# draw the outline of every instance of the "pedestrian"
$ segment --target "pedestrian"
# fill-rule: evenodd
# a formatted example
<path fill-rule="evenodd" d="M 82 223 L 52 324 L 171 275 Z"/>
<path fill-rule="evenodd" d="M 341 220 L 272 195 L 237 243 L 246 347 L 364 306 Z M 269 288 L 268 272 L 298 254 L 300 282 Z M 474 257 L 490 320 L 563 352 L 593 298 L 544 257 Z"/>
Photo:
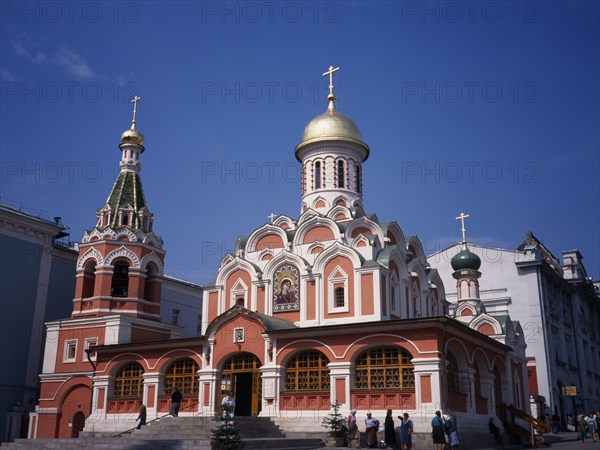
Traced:
<path fill-rule="evenodd" d="M 182 395 L 178 387 L 179 386 L 175 386 L 170 397 L 171 404 L 170 408 L 170 412 L 171 416 L 176 417 L 178 417 L 178 414 L 180 407 L 182 399 Z"/>
<path fill-rule="evenodd" d="M 235 400 L 232 396 L 232 391 L 226 391 L 226 395 L 222 400 L 221 406 L 223 411 L 223 416 L 224 418 L 232 420 L 234 416 L 235 408 L 236 405 Z"/>
<path fill-rule="evenodd" d="M 433 442 L 435 445 L 436 450 L 442 450 L 446 443 L 444 432 L 444 422 L 440 410 L 436 411 L 431 423 L 432 429 L 432 434 Z"/>
<path fill-rule="evenodd" d="M 384 423 L 384 439 L 388 449 L 393 449 L 396 444 L 396 439 L 394 421 L 392 415 L 392 410 L 388 408 L 386 415 Z"/>
<path fill-rule="evenodd" d="M 556 412 L 552 415 L 551 419 L 552 433 L 555 434 L 559 434 L 560 422 L 560 420 L 558 415 Z"/>
<path fill-rule="evenodd" d="M 490 433 L 494 434 L 494 438 L 495 438 L 497 444 L 501 445 L 503 444 L 501 436 L 499 427 L 495 424 L 493 416 L 489 418 L 488 426 Z"/>
<path fill-rule="evenodd" d="M 142 400 L 140 400 L 139 403 L 139 414 L 136 420 L 137 421 L 139 421 L 139 424 L 137 425 L 137 429 L 140 429 L 143 425 L 145 426 L 146 425 L 147 413 L 147 409 Z"/>
<path fill-rule="evenodd" d="M 580 414 L 577 419 L 577 424 L 578 436 L 580 440 L 581 438 L 582 443 L 585 443 L 585 439 L 587 438 L 587 428 L 588 426 L 587 421 L 584 415 Z"/>
<path fill-rule="evenodd" d="M 403 450 L 409 450 L 412 446 L 412 442 L 413 424 L 409 417 L 409 413 L 404 413 L 403 416 L 397 416 L 401 420 L 400 431 L 400 441 Z"/>
<path fill-rule="evenodd" d="M 457 430 L 456 426 L 449 415 L 443 415 L 445 430 L 449 438 L 451 450 L 455 450 L 455 448 L 459 446 L 459 442 L 457 434 Z"/>
<path fill-rule="evenodd" d="M 348 448 L 352 448 L 352 441 L 356 441 L 356 448 L 360 448 L 359 436 L 360 436 L 358 429 L 356 417 L 357 409 L 352 409 L 347 419 L 348 429 Z"/>
<path fill-rule="evenodd" d="M 367 418 L 365 419 L 365 423 L 367 439 L 367 448 L 377 448 L 377 434 L 379 427 L 380 423 L 378 419 L 372 417 L 371 411 L 367 411 Z"/>
<path fill-rule="evenodd" d="M 593 442 L 596 442 L 596 431 L 597 433 L 596 426 L 596 416 L 595 414 L 591 414 L 587 417 L 588 427 L 588 431 Z"/>

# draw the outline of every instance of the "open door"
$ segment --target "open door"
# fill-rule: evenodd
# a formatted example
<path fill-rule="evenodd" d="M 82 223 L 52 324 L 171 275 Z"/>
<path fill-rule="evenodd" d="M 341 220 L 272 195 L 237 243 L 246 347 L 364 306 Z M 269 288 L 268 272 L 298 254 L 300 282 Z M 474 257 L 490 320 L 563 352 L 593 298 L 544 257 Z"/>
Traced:
<path fill-rule="evenodd" d="M 232 392 L 236 402 L 236 406 L 234 414 L 237 416 L 255 416 L 260 413 L 262 404 L 261 400 L 262 394 L 261 389 L 262 385 L 261 381 L 260 362 L 258 358 L 252 354 L 248 353 L 241 353 L 230 358 L 224 363 L 221 375 L 219 405 L 227 390 Z"/>

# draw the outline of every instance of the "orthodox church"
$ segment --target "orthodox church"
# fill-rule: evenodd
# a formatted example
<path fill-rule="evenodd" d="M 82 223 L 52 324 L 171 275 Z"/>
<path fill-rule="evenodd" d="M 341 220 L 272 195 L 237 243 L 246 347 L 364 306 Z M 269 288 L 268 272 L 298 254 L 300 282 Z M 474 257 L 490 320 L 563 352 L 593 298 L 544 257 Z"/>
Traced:
<path fill-rule="evenodd" d="M 430 432 L 431 417 L 438 408 L 454 416 L 464 432 L 489 438 L 487 422 L 501 404 L 511 404 L 527 413 L 529 401 L 523 333 L 519 323 L 508 317 L 489 317 L 479 298 L 480 258 L 469 250 L 463 227 L 462 250 L 452 259 L 458 304 L 450 317 L 445 288 L 437 270 L 429 265 L 417 236 L 406 236 L 395 221 L 383 222 L 363 208 L 362 166 L 372 153 L 355 123 L 337 110 L 332 77 L 337 69 L 329 68 L 330 91 L 327 110 L 308 123 L 294 153 L 302 167 L 300 217 L 279 216 L 237 240 L 234 252 L 223 257 L 213 283 L 203 287 L 203 325 L 200 337 L 178 338 L 179 328 L 160 321 L 160 288 L 164 273 L 163 241 L 152 231 L 154 218 L 148 209 L 139 174 L 145 136 L 136 128 L 136 96 L 132 126 L 122 134 L 120 173 L 104 206 L 98 210 L 94 228 L 84 234 L 77 265 L 76 290 L 71 318 L 48 323 L 40 402 L 30 420 L 30 438 L 78 436 L 79 431 L 122 431 L 134 427 L 139 399 L 147 405 L 148 420 L 167 414 L 171 389 L 178 385 L 184 395 L 180 415 L 214 416 L 226 391 L 233 391 L 236 401 L 235 415 L 271 417 L 283 430 L 322 431 L 320 421 L 337 401 L 343 414 L 354 408 L 383 420 L 387 409 L 411 414 L 416 432 Z"/>

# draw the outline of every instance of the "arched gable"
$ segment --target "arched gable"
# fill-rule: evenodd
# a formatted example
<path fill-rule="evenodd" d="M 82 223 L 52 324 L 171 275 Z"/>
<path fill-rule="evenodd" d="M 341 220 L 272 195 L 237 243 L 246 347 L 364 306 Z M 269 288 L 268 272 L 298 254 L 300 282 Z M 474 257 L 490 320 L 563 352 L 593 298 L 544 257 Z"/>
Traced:
<path fill-rule="evenodd" d="M 361 268 L 361 260 L 359 254 L 354 250 L 344 245 L 339 242 L 335 242 L 324 250 L 315 260 L 313 267 L 313 272 L 323 274 L 325 270 L 325 267 L 329 260 L 337 256 L 342 256 L 350 259 L 354 270 Z"/>
<path fill-rule="evenodd" d="M 281 215 L 275 219 L 272 224 L 273 225 L 281 228 L 285 230 L 291 230 L 295 228 L 295 226 L 294 221 L 290 218 L 284 215 Z"/>
<path fill-rule="evenodd" d="M 431 289 L 437 289 L 437 297 L 438 301 L 442 300 L 446 298 L 445 291 L 445 287 L 442 280 L 440 275 L 437 269 L 431 269 L 427 275 L 428 282 Z"/>
<path fill-rule="evenodd" d="M 406 248 L 406 240 L 404 234 L 399 226 L 396 221 L 393 221 L 388 224 L 386 232 L 386 236 L 389 240 L 390 244 L 394 244 L 403 249 Z"/>
<path fill-rule="evenodd" d="M 426 265 L 427 261 L 425 253 L 420 240 L 417 236 L 410 236 L 406 244 L 406 248 L 411 254 L 413 252 L 408 249 L 412 249 L 414 252 L 414 256 L 424 265 Z"/>
<path fill-rule="evenodd" d="M 472 316 L 476 316 L 478 313 L 475 307 L 472 305 L 466 302 L 462 302 L 458 307 L 455 312 L 455 316 L 457 317 Z"/>
<path fill-rule="evenodd" d="M 500 323 L 493 317 L 487 314 L 482 314 L 475 318 L 469 325 L 469 327 L 478 331 L 482 326 L 487 325 L 493 328 L 493 334 L 502 334 L 502 327 Z M 488 334 L 487 332 L 482 334 Z"/>
<path fill-rule="evenodd" d="M 332 219 L 324 217 L 315 217 L 309 221 L 302 223 L 297 230 L 294 239 L 294 246 L 311 243 L 317 240 L 341 240 L 341 235 L 337 224 Z M 319 239 L 319 235 L 327 236 L 327 239 Z"/>
<path fill-rule="evenodd" d="M 123 238 L 130 242 L 137 242 L 137 238 L 136 236 L 129 228 L 123 227 L 124 228 L 119 228 L 114 234 L 114 235 L 113 239 L 118 240 L 124 240 L 120 238 Z"/>
<path fill-rule="evenodd" d="M 246 252 L 251 252 L 264 250 L 266 248 L 283 248 L 287 246 L 288 240 L 286 232 L 281 227 L 268 224 L 266 224 L 254 231 L 250 236 L 246 244 Z"/>
<path fill-rule="evenodd" d="M 338 205 L 333 207 L 328 211 L 327 216 L 328 217 L 333 220 L 350 220 L 352 219 L 352 215 L 350 211 L 347 207 Z M 340 214 L 344 216 L 344 218 L 339 218 Z"/>
<path fill-rule="evenodd" d="M 380 244 L 385 242 L 382 228 L 378 223 L 370 219 L 365 216 L 363 216 L 356 219 L 349 223 L 344 235 L 348 238 L 356 237 L 355 231 L 361 229 L 365 229 L 369 230 L 374 235 L 378 237 Z M 362 230 L 361 231 L 362 234 L 366 234 Z"/>
<path fill-rule="evenodd" d="M 267 279 L 272 280 L 275 274 L 275 271 L 283 264 L 290 264 L 296 267 L 299 271 L 301 276 L 308 274 L 308 268 L 309 264 L 306 260 L 295 254 L 286 250 L 277 254 L 276 256 L 269 260 L 264 269 L 264 278 Z"/>
<path fill-rule="evenodd" d="M 82 270 L 85 266 L 87 262 L 91 259 L 95 260 L 97 266 L 101 266 L 104 264 L 103 259 L 99 251 L 92 247 L 82 255 L 79 259 L 77 263 L 77 270 Z"/>
<path fill-rule="evenodd" d="M 121 247 L 113 251 L 107 256 L 105 260 L 104 265 L 112 265 L 114 260 L 118 258 L 124 258 L 128 260 L 132 263 L 133 268 L 140 269 L 141 267 L 139 258 L 131 250 L 124 246 Z"/>
<path fill-rule="evenodd" d="M 302 224 L 311 220 L 316 217 L 324 217 L 320 213 L 314 210 L 315 209 L 308 208 L 307 210 L 303 212 L 298 221 L 298 227 L 302 225 Z"/>
<path fill-rule="evenodd" d="M 246 271 L 250 276 L 251 279 L 255 279 L 263 275 L 262 274 L 261 271 L 254 265 L 243 259 L 237 256 L 232 259 L 223 267 L 222 267 L 217 276 L 215 284 L 224 286 L 230 275 L 234 272 L 239 269 Z"/>
<path fill-rule="evenodd" d="M 328 209 L 330 205 L 329 204 L 327 200 L 323 197 L 322 196 L 318 196 L 312 203 L 311 208 L 314 209 L 320 208 L 319 209 L 325 208 Z"/>

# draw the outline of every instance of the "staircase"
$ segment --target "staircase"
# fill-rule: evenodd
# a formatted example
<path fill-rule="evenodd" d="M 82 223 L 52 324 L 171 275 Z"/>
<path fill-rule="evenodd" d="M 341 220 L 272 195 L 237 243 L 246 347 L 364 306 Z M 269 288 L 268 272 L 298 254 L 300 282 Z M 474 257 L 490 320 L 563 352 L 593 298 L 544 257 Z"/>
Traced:
<path fill-rule="evenodd" d="M 211 448 L 212 431 L 219 423 L 208 417 L 174 417 L 166 416 L 143 427 L 118 436 L 90 436 L 91 433 L 82 433 L 82 437 L 74 439 L 18 439 L 12 443 L 2 443 L 1 450 L 41 449 L 46 450 L 80 450 L 84 449 L 105 450 L 202 450 Z M 305 450 L 318 448 L 323 446 L 321 438 L 302 438 L 288 437 L 267 417 L 235 417 L 235 424 L 245 445 L 244 450 L 255 450 L 260 449 L 279 450 L 288 449 Z"/>
<path fill-rule="evenodd" d="M 535 418 L 516 408 L 512 405 L 507 405 L 504 403 L 497 404 L 497 415 L 500 419 L 510 439 L 512 444 L 526 443 L 533 448 L 537 448 L 535 437 L 536 435 L 540 436 L 551 431 L 551 426 Z"/>

